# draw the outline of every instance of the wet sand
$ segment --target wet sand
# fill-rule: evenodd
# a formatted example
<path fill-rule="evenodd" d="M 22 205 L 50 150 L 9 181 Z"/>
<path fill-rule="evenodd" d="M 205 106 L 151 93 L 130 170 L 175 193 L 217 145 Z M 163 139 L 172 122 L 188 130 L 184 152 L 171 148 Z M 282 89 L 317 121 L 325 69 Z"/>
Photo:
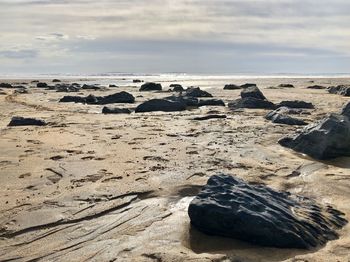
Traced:
<path fill-rule="evenodd" d="M 67 103 L 57 103 L 65 95 L 106 95 L 126 90 L 135 96 L 136 103 L 115 106 L 134 109 L 138 104 L 151 98 L 170 96 L 170 92 L 138 92 L 140 84 L 131 83 L 118 88 L 110 88 L 106 91 L 85 90 L 77 93 L 62 93 L 30 87 L 30 94 L 13 94 L 13 89 L 2 89 L 6 93 L 0 96 L 0 185 L 0 222 L 0 260 L 28 261 L 32 260 L 55 261 L 278 261 L 350 261 L 350 224 L 346 225 L 339 233 L 340 238 L 314 250 L 296 250 L 259 247 L 235 240 L 204 235 L 190 226 L 187 211 L 188 204 L 206 182 L 211 175 L 222 172 L 237 176 L 251 182 L 263 183 L 279 190 L 285 190 L 310 197 L 321 203 L 329 204 L 346 214 L 345 218 L 350 221 L 350 157 L 324 162 L 316 161 L 279 146 L 277 142 L 284 135 L 293 133 L 301 127 L 274 124 L 264 119 L 267 110 L 247 109 L 233 112 L 226 107 L 203 107 L 187 111 L 170 113 L 159 112 L 124 115 L 101 115 L 102 106 Z M 225 84 L 256 83 L 268 99 L 273 102 L 298 99 L 313 103 L 316 107 L 311 114 L 299 117 L 310 123 L 323 117 L 332 112 L 339 112 L 342 106 L 349 98 L 330 94 L 325 90 L 306 89 L 307 86 L 318 84 L 326 86 L 349 83 L 350 79 L 299 79 L 204 79 L 175 82 L 187 86 L 199 86 L 227 103 L 239 97 L 240 90 L 222 90 Z M 48 126 L 6 127 L 12 116 L 36 117 L 49 122 Z M 205 121 L 193 121 L 192 117 L 201 116 L 213 111 L 228 116 L 224 119 L 213 119 Z M 269 89 L 282 83 L 294 84 L 297 88 Z M 96 79 L 97 82 L 113 84 L 113 79 Z M 162 81 L 164 91 L 174 81 Z M 28 78 L 17 82 L 31 82 Z"/>

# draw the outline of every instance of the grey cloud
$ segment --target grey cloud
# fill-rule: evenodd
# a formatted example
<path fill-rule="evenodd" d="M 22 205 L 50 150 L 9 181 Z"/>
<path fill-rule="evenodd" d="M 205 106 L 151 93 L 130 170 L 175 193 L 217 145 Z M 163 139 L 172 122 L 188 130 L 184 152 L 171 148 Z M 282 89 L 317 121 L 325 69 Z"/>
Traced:
<path fill-rule="evenodd" d="M 3 57 L 13 59 L 23 59 L 34 58 L 38 57 L 39 52 L 37 50 L 33 50 L 29 49 L 27 50 L 8 50 L 0 51 L 0 58 L 1 56 Z"/>

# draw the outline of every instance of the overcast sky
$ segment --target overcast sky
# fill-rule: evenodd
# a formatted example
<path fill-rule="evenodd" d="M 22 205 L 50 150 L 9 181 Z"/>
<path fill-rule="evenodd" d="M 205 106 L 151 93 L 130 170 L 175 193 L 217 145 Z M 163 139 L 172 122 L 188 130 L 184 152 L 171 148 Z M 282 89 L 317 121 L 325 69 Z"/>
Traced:
<path fill-rule="evenodd" d="M 0 73 L 90 73 L 113 72 L 135 72 L 154 73 L 159 72 L 222 73 L 350 73 L 350 0 L 169 0 L 0 0 Z"/>

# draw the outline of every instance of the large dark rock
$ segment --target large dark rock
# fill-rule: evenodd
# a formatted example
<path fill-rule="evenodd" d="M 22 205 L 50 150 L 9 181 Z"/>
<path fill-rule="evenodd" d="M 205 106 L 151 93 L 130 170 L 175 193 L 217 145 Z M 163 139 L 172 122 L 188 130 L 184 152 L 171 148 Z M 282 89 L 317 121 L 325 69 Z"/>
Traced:
<path fill-rule="evenodd" d="M 259 245 L 286 248 L 310 248 L 319 246 L 338 237 L 336 230 L 344 226 L 348 222 L 343 218 L 343 214 L 329 206 L 323 206 L 311 199 L 304 197 L 291 194 L 287 192 L 279 192 L 263 185 L 255 185 L 249 184 L 240 179 L 227 175 L 221 174 L 210 177 L 207 183 L 196 197 L 191 202 L 188 209 L 188 213 L 191 220 L 191 224 L 199 230 L 208 234 L 229 237 L 242 240 Z"/>
<path fill-rule="evenodd" d="M 36 88 L 47 88 L 48 86 L 48 84 L 43 82 L 39 82 L 39 84 L 38 82 L 36 86 L 38 87 Z"/>
<path fill-rule="evenodd" d="M 13 86 L 9 83 L 0 83 L 0 88 L 13 88 Z"/>
<path fill-rule="evenodd" d="M 233 110 L 242 108 L 259 109 L 274 109 L 276 108 L 275 104 L 269 101 L 255 98 L 253 97 L 245 97 L 247 98 L 243 98 L 232 101 L 228 104 L 228 107 Z"/>
<path fill-rule="evenodd" d="M 187 89 L 186 88 L 185 96 L 196 97 L 212 97 L 212 96 L 209 92 L 202 90 L 198 87 L 191 87 Z"/>
<path fill-rule="evenodd" d="M 109 107 L 105 106 L 104 108 L 103 106 L 102 113 L 105 114 L 129 114 L 132 112 L 129 109 L 125 108 L 121 108 Z"/>
<path fill-rule="evenodd" d="M 253 83 L 245 83 L 247 84 L 243 84 L 239 87 L 244 88 L 253 87 L 257 85 Z"/>
<path fill-rule="evenodd" d="M 298 100 L 294 100 L 292 101 L 283 101 L 281 102 L 276 106 L 281 107 L 297 108 L 314 109 L 314 105 L 312 103 L 308 102 L 306 102 Z"/>
<path fill-rule="evenodd" d="M 306 154 L 316 159 L 329 159 L 344 156 L 350 156 L 350 121 L 347 116 L 332 114 L 330 116 L 318 122 L 307 126 L 299 133 L 291 137 L 286 137 L 279 140 L 279 144 L 285 147 L 290 148 L 298 152 Z"/>
<path fill-rule="evenodd" d="M 265 117 L 267 120 L 271 120 L 274 123 L 278 124 L 293 125 L 306 125 L 308 124 L 304 121 L 300 119 L 295 118 L 287 115 L 288 114 L 282 113 L 278 109 L 268 113 Z"/>
<path fill-rule="evenodd" d="M 38 126 L 43 126 L 47 125 L 45 121 L 38 119 L 33 118 L 29 118 L 19 117 L 15 116 L 14 118 L 13 116 L 8 126 L 33 126 L 31 125 Z"/>
<path fill-rule="evenodd" d="M 161 84 L 157 83 L 149 82 L 147 83 L 146 83 L 142 85 L 141 86 L 139 90 L 140 91 L 161 91 L 162 89 L 162 88 Z"/>
<path fill-rule="evenodd" d="M 344 85 L 340 85 L 336 86 L 333 86 L 328 88 L 328 92 L 332 94 L 337 94 L 345 96 L 350 96 L 350 86 Z"/>
<path fill-rule="evenodd" d="M 259 89 L 259 88 L 255 86 L 251 86 L 251 87 L 244 88 L 241 92 L 241 97 L 244 98 L 250 97 L 253 98 L 264 100 L 266 100 L 266 98 L 263 94 Z"/>
<path fill-rule="evenodd" d="M 132 103 L 136 102 L 134 96 L 124 91 L 121 92 L 106 96 L 98 96 L 90 95 L 86 97 L 72 96 L 65 96 L 58 102 L 73 102 L 77 103 L 96 104 L 103 105 L 107 104 L 120 103 Z"/>
<path fill-rule="evenodd" d="M 100 90 L 105 89 L 97 85 L 92 85 L 84 84 L 81 88 L 85 90 Z"/>
<path fill-rule="evenodd" d="M 226 90 L 234 90 L 241 89 L 241 86 L 240 86 L 233 84 L 226 84 L 223 89 Z"/>
<path fill-rule="evenodd" d="M 179 101 L 171 101 L 164 99 L 152 99 L 150 100 L 145 102 L 139 105 L 135 110 L 136 113 L 143 112 L 162 111 L 166 112 L 181 111 L 186 110 L 186 104 Z"/>
<path fill-rule="evenodd" d="M 350 102 L 348 102 L 348 103 L 344 105 L 342 109 L 341 114 L 348 117 L 349 119 L 350 117 Z"/>
<path fill-rule="evenodd" d="M 225 106 L 225 104 L 223 100 L 219 99 L 200 99 L 198 103 L 199 108 L 201 106 Z"/>
<path fill-rule="evenodd" d="M 172 95 L 174 96 L 170 96 L 163 99 L 165 99 L 170 101 L 174 101 L 178 102 L 183 103 L 188 107 L 198 107 L 199 102 L 197 98 L 193 97 L 183 96 L 180 95 L 178 96 Z"/>
<path fill-rule="evenodd" d="M 172 84 L 168 87 L 172 88 L 172 91 L 177 92 L 182 92 L 184 91 L 184 87 L 183 89 L 182 85 L 178 84 Z"/>

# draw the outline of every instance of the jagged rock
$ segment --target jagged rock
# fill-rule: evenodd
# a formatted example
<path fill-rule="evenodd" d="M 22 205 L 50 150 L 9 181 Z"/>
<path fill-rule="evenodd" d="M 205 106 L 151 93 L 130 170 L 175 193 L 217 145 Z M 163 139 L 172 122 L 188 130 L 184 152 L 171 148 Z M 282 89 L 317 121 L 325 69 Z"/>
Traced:
<path fill-rule="evenodd" d="M 13 88 L 13 86 L 9 83 L 0 83 L 0 88 Z"/>
<path fill-rule="evenodd" d="M 314 105 L 312 103 L 308 102 L 301 101 L 299 100 L 296 100 L 292 101 L 283 101 L 278 104 L 277 107 L 282 107 L 297 108 L 314 109 Z"/>
<path fill-rule="evenodd" d="M 345 116 L 336 114 L 332 114 L 328 117 L 311 125 L 306 126 L 300 133 L 290 137 L 286 137 L 279 140 L 279 144 L 285 147 L 290 148 L 298 152 L 306 154 L 316 159 L 329 159 L 344 156 L 350 156 L 350 120 Z"/>
<path fill-rule="evenodd" d="M 313 85 L 311 86 L 306 87 L 309 89 L 326 89 L 326 87 L 325 86 L 315 85 Z"/>
<path fill-rule="evenodd" d="M 350 118 L 350 102 L 349 102 L 343 106 L 341 113 L 341 115 L 348 116 L 346 117 Z"/>
<path fill-rule="evenodd" d="M 161 84 L 157 83 L 149 82 L 147 83 L 146 83 L 142 85 L 141 86 L 139 90 L 140 91 L 161 91 L 162 89 L 162 88 Z"/>
<path fill-rule="evenodd" d="M 150 100 L 145 102 L 139 105 L 135 110 L 136 113 L 141 112 L 163 111 L 166 112 L 181 111 L 186 110 L 186 104 L 183 103 L 179 101 L 171 101 L 164 99 L 152 99 Z"/>
<path fill-rule="evenodd" d="M 247 83 L 240 86 L 242 88 L 256 87 L 256 84 L 252 83 Z"/>
<path fill-rule="evenodd" d="M 19 117 L 15 116 L 14 118 L 13 116 L 8 126 L 32 126 L 30 125 L 39 126 L 45 126 L 46 124 L 46 122 L 42 120 L 33 118 L 29 118 Z"/>
<path fill-rule="evenodd" d="M 129 109 L 125 108 L 120 108 L 106 107 L 107 106 L 103 107 L 102 112 L 104 114 L 129 114 L 132 112 Z"/>
<path fill-rule="evenodd" d="M 259 88 L 255 86 L 251 86 L 251 87 L 244 88 L 241 92 L 241 97 L 244 98 L 250 97 L 253 98 L 264 100 L 266 100 L 266 98 L 263 94 L 259 89 Z"/>
<path fill-rule="evenodd" d="M 36 88 L 44 88 L 48 87 L 47 83 L 42 82 L 38 82 L 36 86 L 38 87 Z"/>
<path fill-rule="evenodd" d="M 295 88 L 294 85 L 290 84 L 281 84 L 279 85 L 278 86 L 278 87 L 283 88 Z"/>
<path fill-rule="evenodd" d="M 164 98 L 165 99 L 171 101 L 176 101 L 182 103 L 183 103 L 188 107 L 198 107 L 198 103 L 199 103 L 198 99 L 194 97 L 181 96 L 173 96 L 175 95 Z"/>
<path fill-rule="evenodd" d="M 219 99 L 200 99 L 198 103 L 198 105 L 199 107 L 204 106 L 225 106 L 225 104 L 223 100 Z"/>
<path fill-rule="evenodd" d="M 60 82 L 62 81 L 58 79 L 54 79 L 51 81 L 55 83 L 56 82 Z"/>
<path fill-rule="evenodd" d="M 186 88 L 185 96 L 194 97 L 212 97 L 212 96 L 209 92 L 202 90 L 198 87 L 191 87 L 187 89 Z"/>
<path fill-rule="evenodd" d="M 343 85 L 339 85 L 337 86 L 333 86 L 328 88 L 328 92 L 332 94 L 337 94 L 345 96 L 350 96 L 350 86 Z"/>
<path fill-rule="evenodd" d="M 191 120 L 193 120 L 200 121 L 212 119 L 223 119 L 228 117 L 226 115 L 222 115 L 212 114 L 210 115 L 208 115 L 200 117 L 196 117 Z"/>
<path fill-rule="evenodd" d="M 228 104 L 228 107 L 233 110 L 242 108 L 259 109 L 274 109 L 276 108 L 275 104 L 269 101 L 255 98 L 253 97 L 245 97 L 247 98 L 243 98 L 232 101 Z"/>
<path fill-rule="evenodd" d="M 303 120 L 291 117 L 283 113 L 282 113 L 278 109 L 268 113 L 265 117 L 267 120 L 271 120 L 273 123 L 291 125 L 306 125 L 308 124 L 304 121 Z"/>
<path fill-rule="evenodd" d="M 172 88 L 172 91 L 177 92 L 182 92 L 184 91 L 184 87 L 183 89 L 182 85 L 178 84 L 172 84 L 168 87 Z"/>
<path fill-rule="evenodd" d="M 228 175 L 221 174 L 210 177 L 207 183 L 189 205 L 188 212 L 192 225 L 201 231 L 208 234 L 229 237 L 264 246 L 268 246 L 286 248 L 310 248 L 324 245 L 327 241 L 335 239 L 338 237 L 336 230 L 344 226 L 347 222 L 343 217 L 343 213 L 328 206 L 322 206 L 313 200 L 302 196 L 293 195 L 287 192 L 279 192 L 263 185 L 255 185 L 249 184 L 242 180 Z"/>
<path fill-rule="evenodd" d="M 241 89 L 241 86 L 238 86 L 234 84 L 226 84 L 223 89 L 226 90 L 234 90 Z"/>
<path fill-rule="evenodd" d="M 118 103 L 132 103 L 136 102 L 134 96 L 124 91 L 121 92 L 106 96 L 98 96 L 90 95 L 86 97 L 72 96 L 65 96 L 58 102 L 73 102 L 77 103 L 96 104 L 103 105 L 107 104 Z"/>

